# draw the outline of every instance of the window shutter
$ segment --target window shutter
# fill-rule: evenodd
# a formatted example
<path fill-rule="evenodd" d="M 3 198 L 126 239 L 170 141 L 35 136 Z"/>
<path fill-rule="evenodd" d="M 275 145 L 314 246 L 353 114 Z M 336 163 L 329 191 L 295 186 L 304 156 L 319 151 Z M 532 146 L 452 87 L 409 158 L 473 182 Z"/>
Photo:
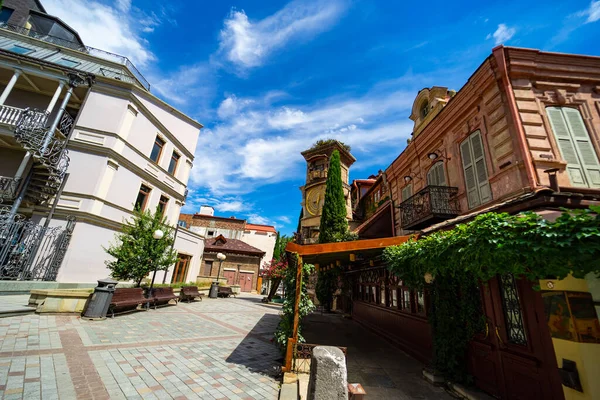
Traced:
<path fill-rule="evenodd" d="M 585 180 L 582 166 L 580 164 L 578 156 L 565 119 L 560 108 L 556 107 L 549 107 L 546 109 L 552 130 L 556 139 L 562 157 L 567 163 L 567 172 L 571 181 L 571 184 L 575 186 L 587 186 L 587 182 Z"/>
<path fill-rule="evenodd" d="M 470 140 L 467 139 L 461 143 L 460 147 L 464 173 L 465 177 L 465 182 L 469 207 L 470 208 L 477 207 L 480 203 L 479 196 L 476 181 L 474 167 L 472 161 Z"/>
<path fill-rule="evenodd" d="M 402 189 L 401 194 L 402 198 L 402 202 L 406 201 L 406 200 L 412 196 L 412 183 L 407 185 Z"/>
<path fill-rule="evenodd" d="M 570 108 L 562 108 L 563 115 L 564 115 L 571 133 L 576 149 L 579 154 L 579 158 L 582 165 L 584 173 L 590 187 L 600 187 L 600 164 L 595 150 L 580 113 L 578 110 Z"/>
<path fill-rule="evenodd" d="M 492 199 L 490 186 L 488 180 L 484 149 L 480 132 L 476 130 L 470 137 L 471 145 L 477 180 L 477 185 L 479 190 L 480 200 L 481 203 L 486 203 Z"/>
<path fill-rule="evenodd" d="M 446 186 L 443 161 L 439 161 L 431 167 L 427 175 L 427 179 L 428 185 L 437 186 Z"/>

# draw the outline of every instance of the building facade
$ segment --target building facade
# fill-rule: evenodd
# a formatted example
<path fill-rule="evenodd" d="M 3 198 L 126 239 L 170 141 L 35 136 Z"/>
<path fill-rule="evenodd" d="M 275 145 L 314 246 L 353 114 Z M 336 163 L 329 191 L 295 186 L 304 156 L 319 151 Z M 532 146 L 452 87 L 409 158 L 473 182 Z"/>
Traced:
<path fill-rule="evenodd" d="M 131 217 L 134 207 L 161 211 L 170 225 L 175 226 L 185 200 L 194 151 L 201 125 L 153 95 L 145 78 L 126 57 L 85 46 L 76 32 L 58 18 L 47 14 L 39 1 L 5 0 L 0 23 L 0 156 L 0 196 L 5 230 L 12 229 L 12 242 L 4 241 L 0 246 L 1 279 L 44 279 L 65 282 L 94 282 L 109 275 L 105 262 L 108 257 L 104 250 L 114 238 L 124 220 Z M 187 264 L 186 276 L 195 277 L 200 267 L 203 238 L 182 228 L 178 233 L 175 247 L 181 256 L 178 264 Z M 159 278 L 170 281 L 172 275 Z"/>
<path fill-rule="evenodd" d="M 356 230 L 363 239 L 388 234 L 391 221 L 395 235 L 424 234 L 465 222 L 484 212 L 508 212 L 533 211 L 549 219 L 555 218 L 562 208 L 576 209 L 600 204 L 600 58 L 505 47 L 500 46 L 480 65 L 460 91 L 454 92 L 442 87 L 423 89 L 416 97 L 410 118 L 415 122 L 412 138 L 407 146 L 370 188 L 357 207 L 363 220 Z M 590 276 L 583 280 L 567 280 L 542 286 L 542 293 L 533 291 L 531 283 L 507 274 L 492 280 L 480 291 L 489 334 L 477 335 L 472 342 L 469 357 L 472 374 L 478 387 L 499 398 L 590 399 L 600 395 L 600 387 L 594 376 L 598 371 L 591 360 L 600 358 L 600 338 L 590 341 L 575 337 L 566 340 L 555 335 L 547 311 L 547 300 L 557 295 L 578 296 L 597 308 L 600 297 L 597 280 Z M 352 315 L 354 319 L 376 330 L 423 361 L 431 356 L 431 330 L 427 321 L 428 293 L 411 291 L 391 275 L 380 261 L 375 260 L 360 273 L 353 273 Z M 571 373 L 563 360 L 575 362 L 581 387 L 577 388 L 564 377 Z M 386 190 L 390 199 L 381 198 Z M 384 213 L 392 218 L 381 218 Z"/>
<path fill-rule="evenodd" d="M 218 278 L 225 278 L 227 285 L 239 285 L 242 292 L 259 292 L 261 288 L 257 288 L 261 262 L 265 254 L 262 250 L 256 248 L 240 240 L 229 238 L 219 235 L 218 237 L 205 240 L 203 263 L 201 274 L 201 278 L 211 280 Z M 224 254 L 226 258 L 221 264 L 216 255 L 220 253 Z"/>

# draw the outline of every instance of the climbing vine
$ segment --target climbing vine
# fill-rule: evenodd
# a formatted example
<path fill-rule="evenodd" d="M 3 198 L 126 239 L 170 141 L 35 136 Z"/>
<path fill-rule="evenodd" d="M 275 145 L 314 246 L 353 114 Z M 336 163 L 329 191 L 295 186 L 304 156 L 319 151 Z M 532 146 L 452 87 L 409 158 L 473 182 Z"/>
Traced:
<path fill-rule="evenodd" d="M 296 279 L 297 271 L 296 267 L 298 262 L 297 254 L 290 255 L 295 258 L 294 262 L 290 262 L 290 266 L 285 271 L 285 275 L 283 279 L 285 290 L 285 298 L 282 309 L 281 319 L 275 333 L 275 340 L 283 352 L 286 348 L 288 338 L 292 337 L 293 329 L 294 312 L 296 292 Z M 307 293 L 307 285 L 308 277 L 314 272 L 314 266 L 311 264 L 302 264 L 302 270 L 303 276 L 302 280 L 299 310 L 298 342 L 305 342 L 301 334 L 301 324 L 302 318 L 309 314 L 315 307 Z"/>
<path fill-rule="evenodd" d="M 435 232 L 427 236 L 384 249 L 384 257 L 391 272 L 399 276 L 407 286 L 419 290 L 428 289 L 430 293 L 430 322 L 433 332 L 433 367 L 454 381 L 468 381 L 466 353 L 470 339 L 485 326 L 481 309 L 479 285 L 500 274 L 511 274 L 531 281 L 537 290 L 539 279 L 563 279 L 570 274 L 579 279 L 590 273 L 600 274 L 600 206 L 584 210 L 565 210 L 555 221 L 549 221 L 532 212 L 511 215 L 504 213 L 492 213 L 482 214 L 469 223 L 458 225 L 451 230 Z M 429 278 L 430 284 L 425 282 L 424 276 Z"/>

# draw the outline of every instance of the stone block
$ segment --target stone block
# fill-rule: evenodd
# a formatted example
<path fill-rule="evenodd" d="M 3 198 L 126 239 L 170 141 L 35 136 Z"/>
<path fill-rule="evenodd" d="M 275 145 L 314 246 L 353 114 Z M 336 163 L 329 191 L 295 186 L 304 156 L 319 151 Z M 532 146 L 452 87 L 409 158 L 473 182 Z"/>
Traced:
<path fill-rule="evenodd" d="M 36 306 L 36 313 L 81 313 L 85 306 L 87 299 L 94 289 L 39 289 L 37 290 L 31 290 L 29 305 Z"/>
<path fill-rule="evenodd" d="M 330 346 L 318 346 L 313 349 L 308 392 L 308 400 L 317 400 L 321 399 L 336 400 L 348 400 L 347 374 L 346 361 L 343 353 L 339 348 Z"/>

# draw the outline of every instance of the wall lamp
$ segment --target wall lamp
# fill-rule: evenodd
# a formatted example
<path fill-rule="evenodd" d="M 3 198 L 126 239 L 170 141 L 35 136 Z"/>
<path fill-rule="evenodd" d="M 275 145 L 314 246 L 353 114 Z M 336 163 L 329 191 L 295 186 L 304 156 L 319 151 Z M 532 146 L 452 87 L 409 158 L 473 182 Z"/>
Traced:
<path fill-rule="evenodd" d="M 418 177 L 420 178 L 420 176 L 417 176 L 419 175 L 411 171 L 407 174 L 409 175 L 404 176 L 404 178 L 403 178 L 405 182 L 406 183 L 408 184 L 410 182 L 414 179 Z"/>
<path fill-rule="evenodd" d="M 449 160 L 450 158 L 451 157 L 447 157 L 446 154 L 445 149 L 441 150 L 437 149 L 439 150 L 436 150 L 427 154 L 427 157 L 431 160 L 433 161 L 438 159 L 439 158 L 445 159 Z"/>

